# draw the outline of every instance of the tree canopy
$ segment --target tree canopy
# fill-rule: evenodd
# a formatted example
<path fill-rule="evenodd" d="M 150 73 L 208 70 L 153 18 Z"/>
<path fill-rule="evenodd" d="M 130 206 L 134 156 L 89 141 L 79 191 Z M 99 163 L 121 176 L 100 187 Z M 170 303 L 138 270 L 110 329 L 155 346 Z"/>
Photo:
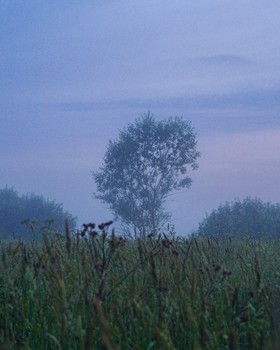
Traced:
<path fill-rule="evenodd" d="M 227 202 L 211 212 L 199 225 L 198 234 L 204 236 L 206 235 L 211 236 L 215 236 L 219 235 L 224 236 L 229 236 L 232 238 L 243 238 L 246 236 L 253 238 L 272 237 L 279 237 L 280 233 L 280 204 L 272 204 L 269 202 L 265 202 L 260 199 L 248 197 L 242 200 L 236 200 L 232 203 Z"/>
<path fill-rule="evenodd" d="M 30 226 L 34 227 L 34 230 L 38 232 L 42 227 L 48 225 L 53 229 L 64 233 L 64 227 L 65 219 L 68 220 L 70 228 L 74 230 L 76 223 L 76 218 L 72 216 L 69 212 L 63 210 L 63 204 L 58 204 L 53 201 L 46 200 L 43 196 L 39 196 L 34 194 L 20 195 L 12 188 L 4 187 L 6 188 L 0 190 L 0 237 L 5 238 L 9 238 L 13 235 L 20 236 L 26 238 L 30 238 L 32 233 Z M 26 225 L 23 224 L 25 221 Z"/>
<path fill-rule="evenodd" d="M 95 196 L 108 205 L 116 217 L 120 219 L 125 227 L 135 235 L 145 235 L 158 228 L 170 218 L 170 214 L 165 209 L 166 198 L 171 191 L 189 187 L 192 181 L 188 170 L 194 170 L 198 167 L 197 160 L 200 155 L 196 148 L 197 143 L 194 131 L 190 122 L 178 117 L 171 117 L 165 120 L 158 121 L 151 113 L 147 113 L 121 131 L 117 140 L 109 142 L 104 158 L 103 166 L 97 172 L 93 172 L 94 179 L 99 193 Z"/>

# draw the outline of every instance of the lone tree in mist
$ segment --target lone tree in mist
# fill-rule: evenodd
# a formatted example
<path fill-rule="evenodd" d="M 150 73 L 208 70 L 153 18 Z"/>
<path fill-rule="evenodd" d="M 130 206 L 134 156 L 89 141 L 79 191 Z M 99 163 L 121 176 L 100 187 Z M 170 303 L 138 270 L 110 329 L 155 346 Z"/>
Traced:
<path fill-rule="evenodd" d="M 157 121 L 152 114 L 148 113 L 123 130 L 116 141 L 110 141 L 105 154 L 103 166 L 97 172 L 93 172 L 94 179 L 97 185 L 98 193 L 95 197 L 107 204 L 116 217 L 120 219 L 129 234 L 145 236 L 159 228 L 171 217 L 165 209 L 165 204 L 167 197 L 172 191 L 190 187 L 192 181 L 188 173 L 189 168 L 194 171 L 198 166 L 197 160 L 200 155 L 196 148 L 196 137 L 190 122 L 178 117 L 171 117 L 167 120 Z"/>

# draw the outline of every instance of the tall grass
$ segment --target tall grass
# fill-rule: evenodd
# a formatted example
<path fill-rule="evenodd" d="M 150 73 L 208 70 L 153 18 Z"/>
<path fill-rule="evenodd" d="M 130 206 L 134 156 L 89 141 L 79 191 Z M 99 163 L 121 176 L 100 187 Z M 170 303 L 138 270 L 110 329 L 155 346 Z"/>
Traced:
<path fill-rule="evenodd" d="M 192 239 L 161 236 L 128 241 L 109 230 L 110 222 L 100 225 L 98 230 L 94 224 L 84 225 L 84 229 L 76 235 L 71 235 L 67 227 L 65 235 L 45 235 L 43 241 L 10 243 L 2 244 L 0 266 L 0 349 L 14 349 L 148 349 L 278 349 L 280 344 L 277 338 L 280 324 L 280 265 L 280 240 L 247 241 L 237 242 L 224 239 Z"/>

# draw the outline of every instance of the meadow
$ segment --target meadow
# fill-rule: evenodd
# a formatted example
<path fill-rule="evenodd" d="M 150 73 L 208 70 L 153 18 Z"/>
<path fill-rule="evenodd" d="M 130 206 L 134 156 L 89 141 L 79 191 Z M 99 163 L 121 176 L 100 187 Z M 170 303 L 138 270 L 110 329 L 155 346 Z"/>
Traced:
<path fill-rule="evenodd" d="M 83 229 L 72 235 L 67 228 L 65 234 L 46 232 L 42 240 L 1 242 L 0 277 L 0 348 L 4 350 L 25 349 L 39 350 L 60 349 L 66 350 L 101 349 L 193 349 L 197 350 L 214 349 L 280 349 L 278 334 L 280 323 L 280 240 L 276 239 L 251 240 L 247 239 L 235 241 L 228 238 L 184 238 L 168 233 L 141 239 L 129 240 L 115 234 L 108 222 L 97 227 L 93 224 L 84 225 Z"/>

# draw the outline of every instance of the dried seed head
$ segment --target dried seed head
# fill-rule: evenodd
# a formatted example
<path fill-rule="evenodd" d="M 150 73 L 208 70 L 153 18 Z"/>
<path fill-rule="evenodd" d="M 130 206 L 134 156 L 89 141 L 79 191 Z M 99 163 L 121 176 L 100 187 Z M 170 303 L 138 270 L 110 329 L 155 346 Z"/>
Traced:
<path fill-rule="evenodd" d="M 253 291 L 249 291 L 248 294 L 248 295 L 250 298 L 254 298 L 254 292 Z"/>
<path fill-rule="evenodd" d="M 98 234 L 98 232 L 94 230 L 93 230 L 89 232 L 89 235 L 92 237 L 96 237 Z"/>
<path fill-rule="evenodd" d="M 217 272 L 221 269 L 221 266 L 220 265 L 217 265 L 214 267 L 214 271 Z"/>
<path fill-rule="evenodd" d="M 172 245 L 172 242 L 171 241 L 167 239 L 163 239 L 162 242 L 163 247 L 168 248 Z"/>
<path fill-rule="evenodd" d="M 222 273 L 224 277 L 229 276 L 233 273 L 232 272 L 224 268 L 223 269 Z"/>
<path fill-rule="evenodd" d="M 113 221 L 107 221 L 109 222 L 102 223 L 98 225 L 98 228 L 101 230 L 103 230 L 107 227 L 111 225 L 112 225 Z"/>

